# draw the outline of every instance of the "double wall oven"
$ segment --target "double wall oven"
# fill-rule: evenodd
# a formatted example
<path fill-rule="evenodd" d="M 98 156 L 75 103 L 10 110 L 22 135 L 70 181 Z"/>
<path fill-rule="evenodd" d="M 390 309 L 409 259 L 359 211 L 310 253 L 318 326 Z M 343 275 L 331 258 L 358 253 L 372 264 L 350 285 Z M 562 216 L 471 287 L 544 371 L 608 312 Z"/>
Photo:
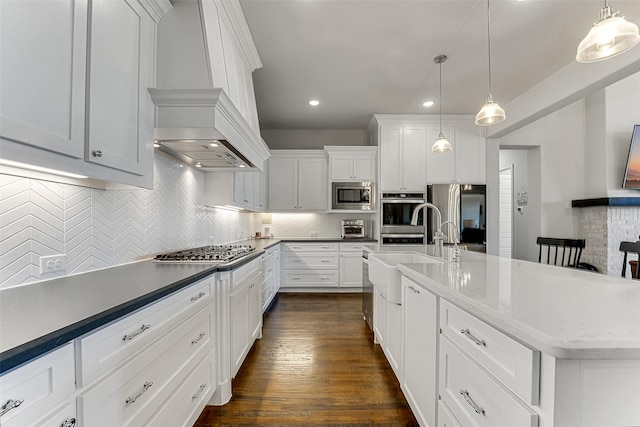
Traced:
<path fill-rule="evenodd" d="M 407 244 L 422 245 L 425 241 L 424 210 L 420 211 L 417 225 L 411 225 L 411 219 L 414 208 L 426 201 L 425 197 L 425 193 L 383 193 L 381 199 L 380 207 L 381 217 L 380 239 L 382 245 L 403 245 Z"/>

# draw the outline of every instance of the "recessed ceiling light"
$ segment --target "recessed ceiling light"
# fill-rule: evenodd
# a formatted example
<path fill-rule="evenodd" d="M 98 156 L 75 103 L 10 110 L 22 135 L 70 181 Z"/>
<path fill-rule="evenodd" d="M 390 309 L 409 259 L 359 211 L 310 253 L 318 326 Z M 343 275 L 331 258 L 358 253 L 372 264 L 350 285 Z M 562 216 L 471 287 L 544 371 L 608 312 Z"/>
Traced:
<path fill-rule="evenodd" d="M 219 142 L 218 140 L 214 140 L 210 143 L 209 144 L 210 146 L 215 147 L 219 146 Z"/>
<path fill-rule="evenodd" d="M 156 142 L 154 142 L 153 147 L 155 148 L 159 148 L 160 146 L 160 144 Z"/>
<path fill-rule="evenodd" d="M 310 102 L 309 100 L 309 105 L 313 106 L 317 106 L 321 103 L 317 100 L 311 100 Z"/>
<path fill-rule="evenodd" d="M 247 165 L 242 164 L 237 165 L 241 168 L 247 167 L 245 166 Z"/>
<path fill-rule="evenodd" d="M 422 105 L 425 107 L 432 107 L 435 103 L 435 101 L 431 100 L 429 100 L 425 102 Z"/>
<path fill-rule="evenodd" d="M 198 161 L 195 165 L 196 168 L 201 168 L 202 166 L 203 165 L 199 162 Z"/>

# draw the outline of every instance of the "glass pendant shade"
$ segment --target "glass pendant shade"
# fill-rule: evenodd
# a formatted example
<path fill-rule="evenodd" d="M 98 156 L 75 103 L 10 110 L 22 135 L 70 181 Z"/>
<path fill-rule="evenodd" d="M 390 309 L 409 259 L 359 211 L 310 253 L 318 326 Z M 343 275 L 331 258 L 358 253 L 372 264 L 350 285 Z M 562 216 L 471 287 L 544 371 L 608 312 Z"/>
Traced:
<path fill-rule="evenodd" d="M 618 12 L 612 14 L 609 6 L 606 5 L 601 11 L 600 18 L 592 27 L 589 32 L 579 45 L 577 50 L 576 61 L 583 63 L 588 63 L 600 61 L 623 53 L 632 48 L 640 42 L 640 38 L 638 26 L 625 20 L 624 17 L 618 16 Z"/>
<path fill-rule="evenodd" d="M 506 119 L 506 115 L 504 110 L 497 103 L 493 102 L 493 101 L 490 95 L 487 102 L 483 105 L 481 109 L 477 114 L 475 120 L 475 124 L 479 126 L 487 126 L 499 123 Z"/>
<path fill-rule="evenodd" d="M 432 152 L 436 153 L 440 153 L 447 152 L 452 150 L 452 147 L 448 140 L 445 137 L 442 132 L 440 132 L 439 136 L 432 147 Z"/>

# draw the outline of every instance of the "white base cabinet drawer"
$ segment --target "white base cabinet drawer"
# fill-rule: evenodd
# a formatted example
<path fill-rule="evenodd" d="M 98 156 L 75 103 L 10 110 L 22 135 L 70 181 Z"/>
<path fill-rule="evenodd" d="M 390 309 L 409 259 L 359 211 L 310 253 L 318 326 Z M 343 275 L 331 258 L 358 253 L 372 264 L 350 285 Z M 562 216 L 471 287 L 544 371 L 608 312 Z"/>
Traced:
<path fill-rule="evenodd" d="M 440 401 L 438 407 L 438 418 L 437 427 L 462 427 L 457 421 L 453 415 L 442 401 Z"/>
<path fill-rule="evenodd" d="M 285 243 L 284 246 L 285 251 L 292 252 L 339 252 L 339 243 Z"/>
<path fill-rule="evenodd" d="M 287 269 L 294 268 L 301 269 L 299 268 L 322 269 L 339 269 L 339 258 L 337 253 L 332 254 L 312 253 L 295 253 L 287 252 L 284 256 L 284 268 Z"/>
<path fill-rule="evenodd" d="M 209 353 L 192 372 L 185 381 L 144 427 L 182 427 L 193 426 L 215 390 L 216 379 L 213 355 Z"/>
<path fill-rule="evenodd" d="M 320 271 L 298 270 L 283 270 L 283 280 L 282 287 L 338 287 L 339 285 L 338 271 Z"/>
<path fill-rule="evenodd" d="M 166 336 L 152 345 L 141 354 L 78 397 L 79 417 L 83 426 L 99 427 L 128 426 L 135 427 L 144 425 L 187 375 L 204 356 L 212 351 L 213 347 L 210 331 L 212 310 L 209 304 L 199 313 L 169 332 Z"/>
<path fill-rule="evenodd" d="M 451 411 L 455 418 L 464 426 L 485 427 L 509 426 L 518 427 L 538 427 L 538 415 L 530 408 L 509 392 L 469 358 L 445 337 L 440 338 L 439 383 L 439 391 L 441 399 Z"/>
<path fill-rule="evenodd" d="M 527 403 L 531 405 L 537 405 L 539 398 L 540 352 L 527 347 L 482 321 L 446 301 L 441 300 L 440 325 L 443 335 L 448 337 L 468 353 L 475 360 L 493 374 L 499 380 Z"/>
<path fill-rule="evenodd" d="M 145 348 L 153 341 L 159 338 L 174 325 L 196 312 L 212 300 L 211 285 L 214 275 L 200 282 L 165 298 L 110 325 L 79 339 L 77 354 L 79 362 L 77 370 L 77 378 L 78 386 L 87 386 Z"/>
<path fill-rule="evenodd" d="M 65 403 L 66 399 L 75 392 L 73 342 L 68 344 L 45 355 L 0 377 L 0 406 L 10 401 L 21 403 L 0 415 L 0 424 L 4 427 L 41 425 L 47 427 L 49 419 L 56 419 L 62 416 L 61 421 L 65 419 L 67 413 L 74 417 L 75 409 L 71 403 Z M 56 416 L 65 406 L 67 410 L 64 415 Z"/>

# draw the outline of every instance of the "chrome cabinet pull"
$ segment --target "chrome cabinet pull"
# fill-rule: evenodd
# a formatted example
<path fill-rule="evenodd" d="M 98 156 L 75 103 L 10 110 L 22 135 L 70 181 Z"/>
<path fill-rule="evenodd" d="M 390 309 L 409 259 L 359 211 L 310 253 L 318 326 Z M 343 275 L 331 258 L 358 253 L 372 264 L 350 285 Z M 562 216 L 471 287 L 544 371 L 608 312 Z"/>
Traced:
<path fill-rule="evenodd" d="M 194 302 L 206 295 L 206 293 L 201 291 L 201 292 L 196 295 L 192 297 L 191 298 L 191 302 Z"/>
<path fill-rule="evenodd" d="M 205 384 L 201 384 L 199 389 L 197 393 L 196 393 L 192 396 L 192 400 L 195 400 L 199 398 L 201 394 L 207 387 L 207 385 Z"/>
<path fill-rule="evenodd" d="M 137 336 L 141 334 L 147 330 L 150 329 L 151 325 L 149 324 L 143 324 L 139 329 L 132 333 L 127 335 L 123 336 L 123 341 L 127 341 L 131 340 Z"/>
<path fill-rule="evenodd" d="M 191 341 L 191 344 L 194 345 L 198 343 L 206 334 L 203 332 L 201 332 L 198 336 Z"/>
<path fill-rule="evenodd" d="M 420 291 L 416 289 L 412 286 L 408 286 L 408 289 L 414 292 L 415 293 L 420 294 Z"/>
<path fill-rule="evenodd" d="M 61 427 L 75 427 L 76 425 L 76 419 L 74 418 L 68 418 L 64 420 L 60 426 Z"/>
<path fill-rule="evenodd" d="M 476 337 L 471 333 L 469 329 L 460 329 L 460 332 L 477 345 L 479 345 L 486 346 L 487 344 L 485 340 L 481 340 Z"/>
<path fill-rule="evenodd" d="M 329 246 L 321 246 L 321 249 L 331 249 L 331 247 Z"/>
<path fill-rule="evenodd" d="M 94 150 L 92 153 L 94 157 L 98 157 L 98 158 L 102 157 L 103 154 L 101 150 Z"/>
<path fill-rule="evenodd" d="M 465 390 L 460 389 L 459 391 L 462 396 L 463 396 L 465 400 L 474 410 L 477 414 L 485 415 L 486 416 L 484 408 L 476 404 L 470 396 L 469 391 L 465 389 Z"/>
<path fill-rule="evenodd" d="M 145 393 L 153 384 L 153 382 L 149 381 L 150 382 L 145 382 L 143 385 L 143 389 L 136 395 L 133 397 L 128 397 L 125 402 L 127 404 L 131 404 L 133 403 Z"/>
<path fill-rule="evenodd" d="M 19 406 L 24 402 L 24 399 L 15 400 L 11 399 L 8 400 L 2 404 L 1 408 L 0 415 L 1 416 L 7 413 L 11 410 L 18 407 Z"/>
<path fill-rule="evenodd" d="M 322 263 L 328 263 L 331 261 L 329 260 L 321 260 Z"/>

